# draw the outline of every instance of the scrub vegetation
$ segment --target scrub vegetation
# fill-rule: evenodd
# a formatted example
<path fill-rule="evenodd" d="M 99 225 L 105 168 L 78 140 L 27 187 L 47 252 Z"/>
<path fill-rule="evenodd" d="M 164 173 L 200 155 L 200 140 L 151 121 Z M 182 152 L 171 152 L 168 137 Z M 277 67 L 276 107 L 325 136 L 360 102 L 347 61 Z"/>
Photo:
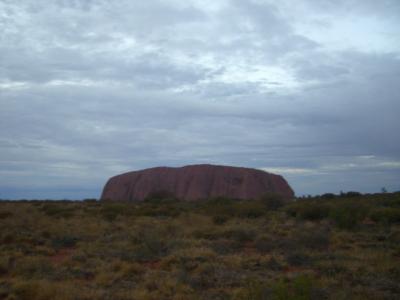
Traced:
<path fill-rule="evenodd" d="M 232 299 L 236 300 L 283 299 L 400 299 L 400 193 L 387 193 L 368 195 L 349 193 L 338 196 L 329 194 L 286 203 L 273 194 L 259 200 L 243 201 L 221 198 L 194 203 L 178 201 L 171 198 L 155 197 L 140 203 L 84 201 L 0 201 L 0 299 L 42 300 L 103 299 L 143 299 L 147 300 L 178 299 Z"/>

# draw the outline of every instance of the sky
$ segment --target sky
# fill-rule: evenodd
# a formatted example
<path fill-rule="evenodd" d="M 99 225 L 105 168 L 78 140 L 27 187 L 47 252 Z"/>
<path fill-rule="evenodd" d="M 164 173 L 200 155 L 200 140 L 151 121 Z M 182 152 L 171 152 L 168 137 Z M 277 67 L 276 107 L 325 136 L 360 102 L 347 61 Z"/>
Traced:
<path fill-rule="evenodd" d="M 107 179 L 115 174 L 157 166 L 181 166 L 189 164 L 216 164 L 256 168 L 284 176 L 298 196 L 345 191 L 375 192 L 400 190 L 400 0 L 185 0 L 107 0 L 0 0 L 0 199 L 71 199 L 98 198 Z"/>

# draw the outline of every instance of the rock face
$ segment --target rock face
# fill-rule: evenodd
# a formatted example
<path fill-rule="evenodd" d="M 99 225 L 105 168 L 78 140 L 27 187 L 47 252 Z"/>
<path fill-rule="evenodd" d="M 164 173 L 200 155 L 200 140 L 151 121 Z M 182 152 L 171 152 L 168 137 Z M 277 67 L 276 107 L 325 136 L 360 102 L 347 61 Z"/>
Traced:
<path fill-rule="evenodd" d="M 191 165 L 178 168 L 164 167 L 159 167 L 131 172 L 115 176 L 109 179 L 104 188 L 102 193 L 101 200 L 141 201 L 150 195 L 161 192 L 170 194 L 181 200 L 187 200 L 191 201 L 221 196 L 239 199 L 257 199 L 267 193 L 276 193 L 282 195 L 285 199 L 294 198 L 294 192 L 282 176 L 268 173 L 260 170 L 247 168 L 238 167 L 207 165 Z"/>

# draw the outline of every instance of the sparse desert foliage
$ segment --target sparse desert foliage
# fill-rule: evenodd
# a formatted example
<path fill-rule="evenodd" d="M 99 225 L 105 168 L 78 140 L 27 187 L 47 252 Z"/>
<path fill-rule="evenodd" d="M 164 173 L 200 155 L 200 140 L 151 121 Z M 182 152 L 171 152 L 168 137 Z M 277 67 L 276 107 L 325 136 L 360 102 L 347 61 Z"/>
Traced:
<path fill-rule="evenodd" d="M 280 299 L 400 299 L 400 193 L 385 193 L 374 195 L 324 196 L 286 204 L 270 195 L 258 201 L 238 201 L 222 198 L 201 202 L 183 202 L 170 198 L 156 197 L 141 203 L 108 202 L 104 203 L 94 201 L 72 202 L 30 201 L 22 202 L 0 201 L 0 299 L 44 300 L 49 299 L 232 299 L 239 300 Z"/>

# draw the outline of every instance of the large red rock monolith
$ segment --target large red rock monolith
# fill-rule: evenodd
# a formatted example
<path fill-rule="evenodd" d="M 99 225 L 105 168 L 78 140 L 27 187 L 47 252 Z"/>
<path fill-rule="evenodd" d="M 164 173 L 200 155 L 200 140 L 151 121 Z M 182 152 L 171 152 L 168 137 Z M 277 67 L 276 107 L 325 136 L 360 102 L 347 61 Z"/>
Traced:
<path fill-rule="evenodd" d="M 198 200 L 211 198 L 220 196 L 238 199 L 257 199 L 268 193 L 274 193 L 282 195 L 285 199 L 290 199 L 294 197 L 294 192 L 286 181 L 282 176 L 269 173 L 261 170 L 248 168 L 227 166 L 205 165 L 191 165 L 177 168 L 167 167 L 159 167 L 136 171 L 131 172 L 115 176 L 109 179 L 104 188 L 100 200 L 142 201 L 149 196 L 160 192 L 167 193 L 181 200 Z"/>

